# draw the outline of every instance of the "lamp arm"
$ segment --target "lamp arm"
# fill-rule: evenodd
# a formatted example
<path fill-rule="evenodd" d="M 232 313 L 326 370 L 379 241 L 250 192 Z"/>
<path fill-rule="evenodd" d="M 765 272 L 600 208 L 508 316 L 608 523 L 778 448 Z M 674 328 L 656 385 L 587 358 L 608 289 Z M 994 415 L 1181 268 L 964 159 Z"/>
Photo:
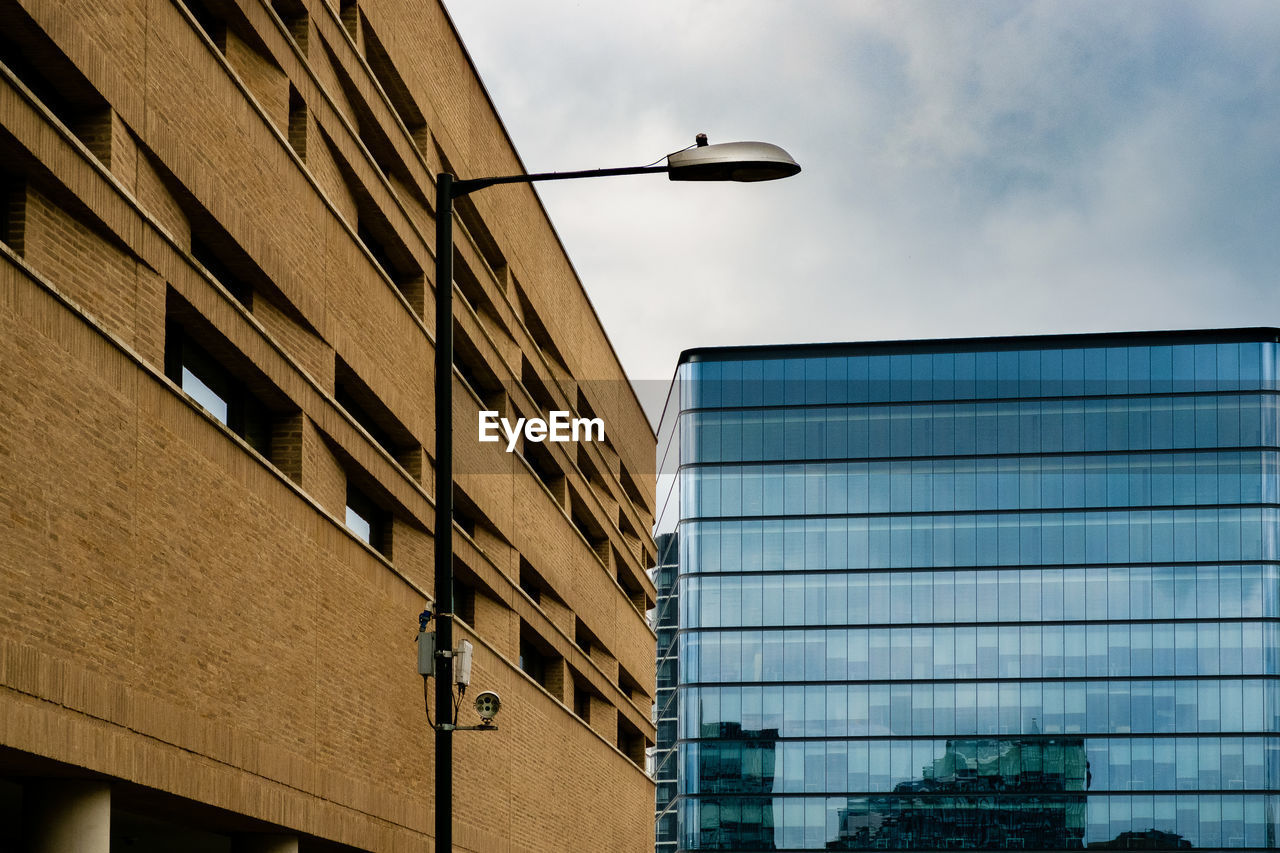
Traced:
<path fill-rule="evenodd" d="M 450 191 L 452 198 L 457 198 L 487 187 L 499 184 L 530 183 L 545 181 L 655 173 L 667 173 L 670 168 L 666 165 L 659 166 L 645 166 L 542 173 L 460 180 L 453 181 Z"/>

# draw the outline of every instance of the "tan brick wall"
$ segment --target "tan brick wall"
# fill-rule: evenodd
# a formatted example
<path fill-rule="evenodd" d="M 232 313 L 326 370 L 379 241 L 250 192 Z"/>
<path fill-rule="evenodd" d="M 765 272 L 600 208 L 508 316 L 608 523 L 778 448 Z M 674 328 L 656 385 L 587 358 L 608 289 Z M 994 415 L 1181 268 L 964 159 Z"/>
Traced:
<path fill-rule="evenodd" d="M 402 131 L 332 9 L 310 0 L 305 59 L 262 4 L 244 3 L 217 52 L 176 3 L 23 2 L 53 51 L 62 52 L 104 99 L 109 168 L 89 157 L 16 88 L 0 80 L 0 157 L 43 164 L 21 191 L 21 256 L 0 252 L 0 613 L 0 744 L 355 848 L 418 850 L 431 834 L 432 743 L 414 665 L 413 630 L 433 580 L 431 325 L 382 274 L 355 236 L 357 188 L 430 279 L 433 184 L 418 148 L 470 175 L 518 170 L 514 152 L 440 6 L 389 0 L 359 2 L 427 123 L 415 142 Z M 653 690 L 653 633 L 613 579 L 614 554 L 653 596 L 641 569 L 653 546 L 644 536 L 636 552 L 617 526 L 620 511 L 645 532 L 652 518 L 626 500 L 617 478 L 623 465 L 648 492 L 654 439 L 619 367 L 541 208 L 529 192 L 514 187 L 474 201 L 508 268 L 491 270 L 463 232 L 458 246 L 489 305 L 477 317 L 459 303 L 459 327 L 521 412 L 536 408 L 519 383 L 526 358 L 567 408 L 576 405 L 579 382 L 618 452 L 589 449 L 602 481 L 587 483 L 572 451 L 554 450 L 563 495 L 558 502 L 521 459 L 473 442 L 477 402 L 457 384 L 458 489 L 483 517 L 473 541 L 459 534 L 454 552 L 476 581 L 474 690 L 495 689 L 504 697 L 498 732 L 457 737 L 457 849 L 474 851 L 651 850 L 653 783 L 616 748 L 618 712 L 652 740 L 647 701 L 629 702 L 617 686 L 619 664 Z M 264 457 L 201 410 L 164 377 L 168 292 L 174 293 L 275 412 Z M 334 355 L 342 358 L 422 447 L 406 471 L 334 404 Z M 343 527 L 348 480 L 359 483 L 393 518 L 389 554 L 377 554 Z M 248 310 L 193 265 L 192 229 L 207 247 L 230 240 L 233 271 L 255 291 Z M 512 274 L 544 319 L 570 370 L 548 367 L 522 321 Z M 533 631 L 560 659 L 546 690 L 517 669 L 521 630 Z M 377 122 L 390 140 L 387 180 L 359 143 L 360 122 Z M 537 568 L 563 603 L 534 603 L 518 588 L 521 556 Z M 569 491 L 610 543 L 594 554 L 565 513 Z M 290 86 L 306 101 L 305 161 L 288 144 Z M 588 727 L 572 713 L 575 677 L 593 693 Z M 610 652 L 586 655 L 574 643 L 579 618 Z"/>
<path fill-rule="evenodd" d="M 37 189 L 29 187 L 27 194 L 24 239 L 24 258 L 30 264 L 61 283 L 63 292 L 97 317 L 108 330 L 132 344 L 135 317 L 136 261 L 107 240 L 88 224 L 69 214 Z"/>

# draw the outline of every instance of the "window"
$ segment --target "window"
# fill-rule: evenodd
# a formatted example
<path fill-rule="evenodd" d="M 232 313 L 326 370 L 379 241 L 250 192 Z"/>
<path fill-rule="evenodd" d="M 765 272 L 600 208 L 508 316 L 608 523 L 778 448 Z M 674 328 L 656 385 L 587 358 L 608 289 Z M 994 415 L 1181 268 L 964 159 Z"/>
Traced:
<path fill-rule="evenodd" d="M 366 18 L 361 21 L 363 27 L 365 55 L 372 72 L 420 151 L 426 152 L 428 141 L 426 121 L 414 100 L 407 85 L 396 70 L 385 48 Z"/>
<path fill-rule="evenodd" d="M 253 287 L 240 276 L 233 272 L 231 268 L 224 260 L 223 255 L 197 233 L 191 235 L 191 254 L 200 265 L 227 289 L 236 300 L 248 309 L 252 309 L 253 301 Z"/>
<path fill-rule="evenodd" d="M 240 437 L 281 472 L 297 482 L 301 475 L 301 414 L 296 406 L 272 381 L 189 303 L 171 289 L 167 294 L 164 369 L 166 376 L 207 413 Z"/>
<path fill-rule="evenodd" d="M 585 680 L 574 679 L 574 713 L 584 722 L 591 723 L 591 689 Z"/>
<path fill-rule="evenodd" d="M 649 502 L 642 497 L 634 479 L 627 467 L 623 465 L 620 472 L 620 480 L 624 491 L 631 503 L 642 513 L 649 511 Z"/>
<path fill-rule="evenodd" d="M 593 649 L 598 643 L 598 642 L 582 620 L 575 617 L 575 643 L 584 654 L 590 657 Z"/>
<path fill-rule="evenodd" d="M 638 766 L 644 767 L 647 743 L 643 733 L 620 712 L 618 712 L 617 721 L 618 740 L 617 747 L 630 760 Z"/>
<path fill-rule="evenodd" d="M 372 547 L 385 555 L 390 557 L 390 515 L 373 501 L 367 494 L 352 484 L 348 484 L 346 507 L 346 525 L 361 539 Z"/>
<path fill-rule="evenodd" d="M 648 692 L 642 687 L 637 679 L 623 667 L 619 664 L 618 671 L 618 685 L 623 694 L 628 698 L 634 701 L 643 701 L 649 698 Z"/>
<path fill-rule="evenodd" d="M 522 287 L 516 286 L 516 292 L 520 309 L 524 323 L 534 341 L 546 359 L 566 374 L 570 373 L 565 358 L 556 345 L 550 333 Z M 539 399 L 539 389 L 532 386 L 527 375 L 531 371 L 526 371 L 522 379 L 535 398 Z M 540 399 L 538 405 L 544 405 Z M 535 373 L 534 381 L 538 381 Z"/>
<path fill-rule="evenodd" d="M 225 424 L 229 421 L 230 408 L 227 401 L 231 398 L 233 390 L 232 381 L 229 376 L 220 366 L 193 344 L 186 342 L 183 348 L 180 383 L 182 388 L 216 418 Z"/>
<path fill-rule="evenodd" d="M 309 22 L 306 9 L 301 0 L 272 0 L 272 7 L 280 17 L 286 28 L 303 54 L 307 55 L 308 45 Z"/>
<path fill-rule="evenodd" d="M 6 4 L 0 29 L 0 59 L 36 97 L 51 112 L 105 165 L 110 166 L 112 111 L 108 103 L 89 81 L 31 17 L 14 4 Z"/>
<path fill-rule="evenodd" d="M 605 531 L 594 515 L 588 512 L 580 512 L 578 508 L 587 505 L 587 501 L 575 490 L 570 488 L 570 517 L 573 524 L 596 555 L 604 565 L 608 566 L 611 546 L 610 542 Z"/>
<path fill-rule="evenodd" d="M 358 27 L 359 23 L 359 14 L 357 0 L 341 0 L 340 7 L 340 17 L 344 26 L 347 30 L 353 41 L 358 41 L 359 33 Z"/>
<path fill-rule="evenodd" d="M 465 383 L 480 401 L 485 409 L 497 410 L 504 416 L 510 416 L 511 412 L 504 384 L 482 354 L 460 323 L 454 323 L 454 365 Z"/>
<path fill-rule="evenodd" d="M 325 134 L 324 139 L 356 206 L 354 226 L 358 237 L 378 266 L 407 300 L 418 316 L 423 316 L 425 301 L 425 274 L 416 256 L 365 184 L 343 151 Z M 417 182 L 407 169 L 398 151 L 366 100 L 364 91 L 347 74 L 342 63 L 325 42 L 321 41 L 343 92 L 356 115 L 356 131 L 376 171 L 388 178 L 393 192 L 411 192 L 419 204 L 428 204 Z M 350 5 L 352 24 L 358 21 L 355 4 Z M 403 219 L 393 213 L 398 223 Z"/>
<path fill-rule="evenodd" d="M 526 674 L 540 685 L 551 695 L 560 701 L 569 701 L 566 696 L 567 682 L 569 677 L 564 660 L 552 645 L 527 623 L 521 622 L 519 653 L 519 666 Z"/>
<path fill-rule="evenodd" d="M 534 602 L 542 605 L 545 601 L 550 602 L 558 606 L 564 606 L 562 602 L 545 578 L 522 556 L 519 563 L 519 586 Z"/>
<path fill-rule="evenodd" d="M 506 620 L 507 609 L 498 603 L 501 597 L 491 586 L 464 565 L 457 565 L 455 569 L 453 592 L 455 618 L 473 628 L 477 628 L 480 624 L 477 620 L 484 620 L 484 613 L 492 613 L 496 607 L 504 614 L 500 619 Z"/>
<path fill-rule="evenodd" d="M 221 52 L 225 53 L 227 48 L 226 36 L 227 30 L 226 21 L 202 0 L 183 0 L 183 4 L 195 19 L 200 28 L 209 38 Z"/>
<path fill-rule="evenodd" d="M 462 580 L 455 575 L 454 584 L 454 610 L 455 618 L 474 628 L 476 624 L 476 604 L 477 592 L 476 588 L 472 583 Z"/>
<path fill-rule="evenodd" d="M 25 182 L 19 176 L 0 173 L 0 240 L 18 254 L 22 254 L 26 199 L 27 194 Z M 4 152 L 1 156 L 13 156 L 8 152 Z"/>
<path fill-rule="evenodd" d="M 626 567 L 619 560 L 616 570 L 616 578 L 632 605 L 643 615 L 655 605 L 649 597 L 641 584 L 633 575 L 630 569 Z"/>
<path fill-rule="evenodd" d="M 347 364 L 341 357 L 335 357 L 335 400 L 369 435 L 380 446 L 414 477 L 420 476 L 421 467 L 421 447 L 403 424 Z"/>
<path fill-rule="evenodd" d="M 381 208 L 343 152 L 321 127 L 320 136 L 338 168 L 339 173 L 355 204 L 355 221 L 348 223 L 355 227 L 356 235 L 378 267 L 406 299 L 418 316 L 424 315 L 425 279 L 424 272 L 416 257 L 397 231 L 396 227 Z M 359 91 L 348 87 L 350 81 L 343 75 L 344 92 L 365 118 L 359 122 L 361 128 L 368 126 L 371 132 L 379 127 L 361 105 Z M 385 147 L 370 139 L 364 139 L 366 147 L 385 152 Z M 399 176 L 396 181 L 406 186 L 410 185 L 407 178 Z M 337 66 L 338 60 L 330 54 L 331 61 Z M 376 156 L 373 163 L 380 168 L 379 160 Z"/>
<path fill-rule="evenodd" d="M 276 414 L 226 365 L 225 356 L 221 359 L 211 354 L 207 344 L 222 344 L 219 349 L 226 353 L 231 344 L 212 339 L 207 331 L 201 343 L 193 336 L 190 329 L 171 318 L 166 329 L 165 371 L 167 376 L 207 412 L 242 438 L 262 455 L 271 458 L 272 425 Z"/>
<path fill-rule="evenodd" d="M 468 237 L 478 250 L 500 288 L 506 290 L 507 270 L 507 262 L 492 233 L 481 217 L 470 196 L 462 196 L 455 201 L 455 209 Z M 464 291 L 468 299 L 478 311 L 483 305 L 493 312 L 492 305 L 488 305 L 488 297 L 477 294 L 469 289 L 466 283 L 459 281 L 459 285 Z M 446 158 L 441 155 L 446 169 L 456 174 Z"/>
<path fill-rule="evenodd" d="M 519 659 L 519 665 L 522 670 L 540 684 L 544 683 L 546 674 L 545 669 L 545 661 L 538 652 L 522 640 Z"/>
<path fill-rule="evenodd" d="M 291 83 L 289 89 L 289 110 L 288 117 L 287 138 L 291 147 L 300 159 L 306 162 L 307 154 L 307 135 L 308 113 L 306 104 L 300 93 Z"/>
<path fill-rule="evenodd" d="M 568 482 L 555 458 L 542 443 L 526 442 L 517 451 L 528 464 L 534 474 L 562 508 L 568 501 Z"/>

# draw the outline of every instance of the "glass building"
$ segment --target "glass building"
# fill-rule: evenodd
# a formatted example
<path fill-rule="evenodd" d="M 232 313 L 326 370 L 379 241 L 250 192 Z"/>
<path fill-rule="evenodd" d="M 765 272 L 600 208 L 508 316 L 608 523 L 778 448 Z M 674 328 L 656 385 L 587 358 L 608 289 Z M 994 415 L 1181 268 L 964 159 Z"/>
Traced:
<path fill-rule="evenodd" d="M 1276 847 L 1280 817 L 1280 693 L 1277 627 L 1280 554 L 1280 420 L 1275 329 L 694 350 L 681 357 L 659 434 L 657 850 L 763 851 L 887 849 L 1228 849 Z"/>

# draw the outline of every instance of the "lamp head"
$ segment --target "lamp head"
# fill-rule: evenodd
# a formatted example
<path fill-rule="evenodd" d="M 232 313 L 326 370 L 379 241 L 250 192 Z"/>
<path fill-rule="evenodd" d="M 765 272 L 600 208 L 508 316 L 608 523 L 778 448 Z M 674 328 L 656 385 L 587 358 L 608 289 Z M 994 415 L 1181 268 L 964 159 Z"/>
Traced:
<path fill-rule="evenodd" d="M 726 181 L 749 182 L 766 181 L 789 177 L 801 171 L 801 167 L 784 149 L 769 143 L 747 141 L 715 144 L 705 144 L 705 135 L 700 135 L 697 146 L 672 154 L 667 158 L 669 179 L 675 181 Z"/>

